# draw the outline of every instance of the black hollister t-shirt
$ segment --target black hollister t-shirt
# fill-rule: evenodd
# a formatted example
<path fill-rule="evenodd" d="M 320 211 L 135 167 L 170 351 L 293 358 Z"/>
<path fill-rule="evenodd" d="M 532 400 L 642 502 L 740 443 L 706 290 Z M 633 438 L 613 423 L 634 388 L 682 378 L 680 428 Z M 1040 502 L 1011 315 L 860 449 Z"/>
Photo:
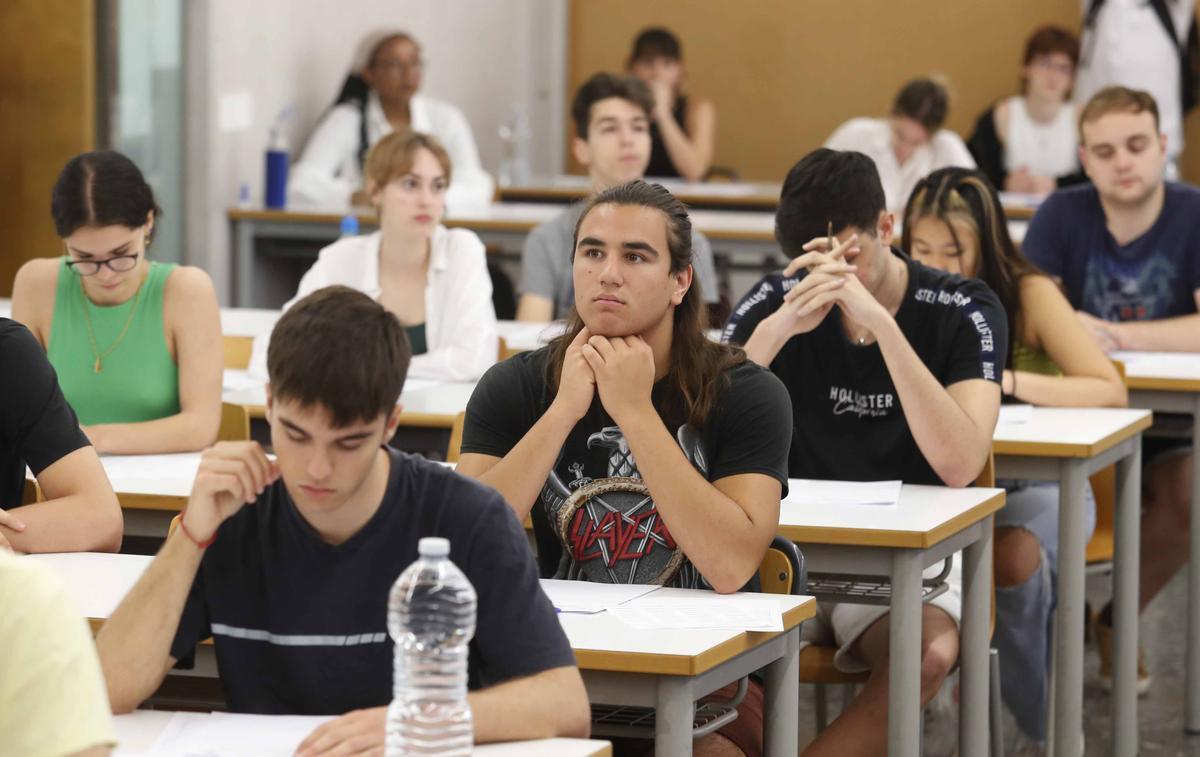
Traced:
<path fill-rule="evenodd" d="M 681 552 L 642 482 L 637 464 L 624 436 L 596 396 L 588 412 L 571 431 L 531 513 L 542 576 L 614 583 L 658 583 L 687 588 L 710 586 Z M 791 412 L 786 390 L 770 372 L 748 361 L 727 370 L 707 423 L 698 431 L 675 413 L 664 418 L 665 425 L 695 468 L 711 481 L 748 472 L 766 475 L 778 480 L 787 491 L 787 450 L 791 433 Z M 462 452 L 504 457 L 517 445 L 554 400 L 544 379 L 549 347 L 523 353 L 492 367 L 478 384 L 467 406 Z M 658 381 L 651 392 L 654 405 L 661 408 L 667 382 Z"/>
<path fill-rule="evenodd" d="M 392 697 L 393 644 L 387 632 L 387 600 L 393 581 L 417 556 L 418 540 L 429 535 L 450 539 L 450 559 L 466 574 L 478 596 L 476 634 L 470 645 L 469 684 L 472 689 L 574 663 L 573 653 L 551 605 L 539 586 L 536 566 L 521 526 L 499 494 L 436 463 L 389 449 L 391 471 L 381 506 L 361 530 L 341 545 L 326 544 L 298 512 L 281 481 L 267 488 L 254 505 L 247 506 L 225 522 L 202 560 L 171 648 L 172 657 L 182 658 L 210 633 L 214 640 L 219 670 L 232 711 L 268 714 L 334 714 L 388 704 Z"/>
<path fill-rule="evenodd" d="M 789 339 L 770 366 L 789 390 L 795 415 L 789 465 L 792 478 L 856 480 L 900 480 L 916 484 L 942 484 L 915 442 L 878 344 L 854 345 L 844 334 L 840 309 L 835 307 L 816 329 Z M 995 294 L 982 282 L 929 268 L 892 249 L 907 264 L 909 285 L 894 319 L 918 356 L 944 387 L 973 378 L 1000 382 L 1007 353 L 1007 319 Z M 758 324 L 782 305 L 784 293 L 801 280 L 773 274 L 763 278 L 736 307 L 724 331 L 722 340 L 744 345 Z"/>

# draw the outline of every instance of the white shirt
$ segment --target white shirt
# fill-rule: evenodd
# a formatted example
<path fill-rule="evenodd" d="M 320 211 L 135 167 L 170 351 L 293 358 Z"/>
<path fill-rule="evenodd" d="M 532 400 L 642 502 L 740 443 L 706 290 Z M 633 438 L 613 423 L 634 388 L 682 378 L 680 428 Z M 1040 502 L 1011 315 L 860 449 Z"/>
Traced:
<path fill-rule="evenodd" d="M 292 167 L 288 185 L 288 202 L 290 206 L 313 208 L 347 208 L 352 193 L 364 186 L 359 158 L 361 114 L 357 104 L 348 103 L 334 107 L 314 130 L 298 162 Z M 410 99 L 411 128 L 415 131 L 429 134 L 440 140 L 451 160 L 451 182 L 446 195 L 447 209 L 457 210 L 490 203 L 494 192 L 493 178 L 483 170 L 470 126 L 462 112 L 452 105 L 417 94 Z M 368 98 L 366 112 L 368 145 L 374 145 L 380 138 L 394 131 L 373 91 Z"/>
<path fill-rule="evenodd" d="M 890 120 L 885 118 L 854 118 L 844 123 L 829 137 L 824 146 L 832 150 L 862 152 L 874 160 L 885 193 L 887 209 L 894 213 L 902 213 L 910 195 L 918 182 L 933 171 L 947 167 L 975 168 L 975 163 L 961 137 L 955 132 L 945 129 L 939 129 L 928 143 L 915 150 L 903 165 L 898 163 L 892 145 L 892 132 Z"/>
<path fill-rule="evenodd" d="M 1092 28 L 1085 29 L 1082 38 L 1081 55 L 1074 87 L 1074 99 L 1081 107 L 1104 86 L 1117 85 L 1148 91 L 1155 99 L 1159 110 L 1161 130 L 1168 136 L 1167 151 L 1173 159 L 1178 157 L 1184 146 L 1180 91 L 1180 68 L 1177 41 L 1173 42 L 1150 4 L 1144 0 L 1105 0 Z M 1177 36 L 1184 40 L 1194 12 L 1195 0 L 1167 0 Z M 1085 15 L 1091 0 L 1081 0 Z"/>
<path fill-rule="evenodd" d="M 1076 112 L 1072 104 L 1066 102 L 1060 106 L 1053 120 L 1047 124 L 1037 123 L 1029 113 L 1024 96 L 1009 97 L 1006 104 L 1008 120 L 1004 148 L 1005 169 L 1011 174 L 1024 166 L 1032 175 L 1055 177 L 1067 175 L 1078 170 Z"/>
<path fill-rule="evenodd" d="M 425 294 L 425 322 L 427 353 L 413 357 L 408 373 L 409 377 L 445 381 L 475 381 L 496 361 L 498 356 L 498 334 L 492 299 L 492 285 L 487 269 L 485 248 L 475 233 L 465 229 L 449 229 L 439 225 L 433 233 Z M 341 239 L 321 250 L 318 259 L 302 278 L 296 296 L 283 307 L 284 312 L 306 295 L 327 286 L 342 285 L 361 291 L 378 301 L 381 295 L 379 276 L 379 256 L 382 232 Z M 254 376 L 267 378 L 266 361 L 269 335 L 256 336 L 249 370 Z"/>

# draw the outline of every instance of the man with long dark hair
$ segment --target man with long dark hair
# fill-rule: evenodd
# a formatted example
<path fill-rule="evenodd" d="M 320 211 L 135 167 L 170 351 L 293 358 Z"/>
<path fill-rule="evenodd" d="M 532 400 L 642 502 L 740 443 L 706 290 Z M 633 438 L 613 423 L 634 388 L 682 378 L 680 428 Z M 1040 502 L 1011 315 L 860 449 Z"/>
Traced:
<path fill-rule="evenodd" d="M 566 335 L 539 351 L 524 353 L 493 367 L 481 380 L 468 406 L 459 471 L 499 490 L 519 517 L 533 519 L 542 576 L 597 581 L 713 588 L 722 594 L 755 587 L 757 571 L 776 530 L 791 432 L 791 411 L 784 387 L 770 372 L 746 360 L 743 351 L 706 339 L 702 303 L 693 282 L 690 222 L 685 207 L 661 187 L 635 180 L 600 193 L 585 206 L 575 231 L 572 261 L 575 300 Z M 740 708 L 738 720 L 696 744 L 696 754 L 760 754 L 762 750 L 762 689 L 755 683 Z"/>

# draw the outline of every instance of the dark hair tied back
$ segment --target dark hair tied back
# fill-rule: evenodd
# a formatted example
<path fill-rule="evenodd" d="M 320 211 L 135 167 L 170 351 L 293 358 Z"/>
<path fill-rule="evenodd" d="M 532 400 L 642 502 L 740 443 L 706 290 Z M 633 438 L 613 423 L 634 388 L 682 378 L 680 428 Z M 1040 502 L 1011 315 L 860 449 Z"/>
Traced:
<path fill-rule="evenodd" d="M 118 225 L 133 229 L 145 225 L 149 216 L 157 219 L 162 213 L 154 198 L 153 191 L 138 168 L 127 156 L 113 151 L 94 151 L 79 155 L 71 159 L 62 170 L 52 190 L 51 211 L 57 235 L 65 238 L 84 226 L 102 227 Z"/>

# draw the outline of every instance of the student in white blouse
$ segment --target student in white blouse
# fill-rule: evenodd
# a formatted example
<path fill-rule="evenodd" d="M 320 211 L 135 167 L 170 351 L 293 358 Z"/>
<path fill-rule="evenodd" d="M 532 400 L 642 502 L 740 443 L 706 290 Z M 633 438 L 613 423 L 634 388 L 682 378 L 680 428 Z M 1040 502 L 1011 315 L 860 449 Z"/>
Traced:
<path fill-rule="evenodd" d="M 840 151 L 856 151 L 868 155 L 874 162 L 884 189 L 887 209 L 894 213 L 902 213 L 908 198 L 919 181 L 936 169 L 948 167 L 975 168 L 975 163 L 962 138 L 955 132 L 942 128 L 948 112 L 949 96 L 945 87 L 939 82 L 929 79 L 917 79 L 906 84 L 895 98 L 890 118 L 854 118 L 839 126 L 823 145 L 827 148 Z"/>
<path fill-rule="evenodd" d="M 407 131 L 386 136 L 371 149 L 365 164 L 368 197 L 380 214 L 380 230 L 372 234 L 341 239 L 320 251 L 318 260 L 303 277 L 296 295 L 283 310 L 313 291 L 332 285 L 345 285 L 368 294 L 397 316 L 409 337 L 414 355 L 409 370 L 409 377 L 445 381 L 473 381 L 498 359 L 498 335 L 484 245 L 473 232 L 463 229 L 448 229 L 440 224 L 451 176 L 451 163 L 445 149 L 432 136 Z M 269 336 L 256 338 L 250 372 L 264 377 Z"/>
<path fill-rule="evenodd" d="M 453 209 L 490 203 L 494 190 L 493 178 L 483 170 L 470 125 L 457 107 L 419 94 L 423 65 L 420 47 L 410 35 L 395 31 L 369 46 L 358 74 L 366 90 L 346 98 L 332 108 L 314 130 L 298 162 L 293 166 L 288 187 L 288 203 L 293 206 L 316 208 L 338 208 L 348 206 L 354 193 L 362 188 L 362 168 L 368 149 L 383 136 L 398 131 L 410 130 L 433 135 L 445 146 L 455 170 L 455 182 L 445 201 Z M 347 85 L 356 77 L 352 74 Z"/>

